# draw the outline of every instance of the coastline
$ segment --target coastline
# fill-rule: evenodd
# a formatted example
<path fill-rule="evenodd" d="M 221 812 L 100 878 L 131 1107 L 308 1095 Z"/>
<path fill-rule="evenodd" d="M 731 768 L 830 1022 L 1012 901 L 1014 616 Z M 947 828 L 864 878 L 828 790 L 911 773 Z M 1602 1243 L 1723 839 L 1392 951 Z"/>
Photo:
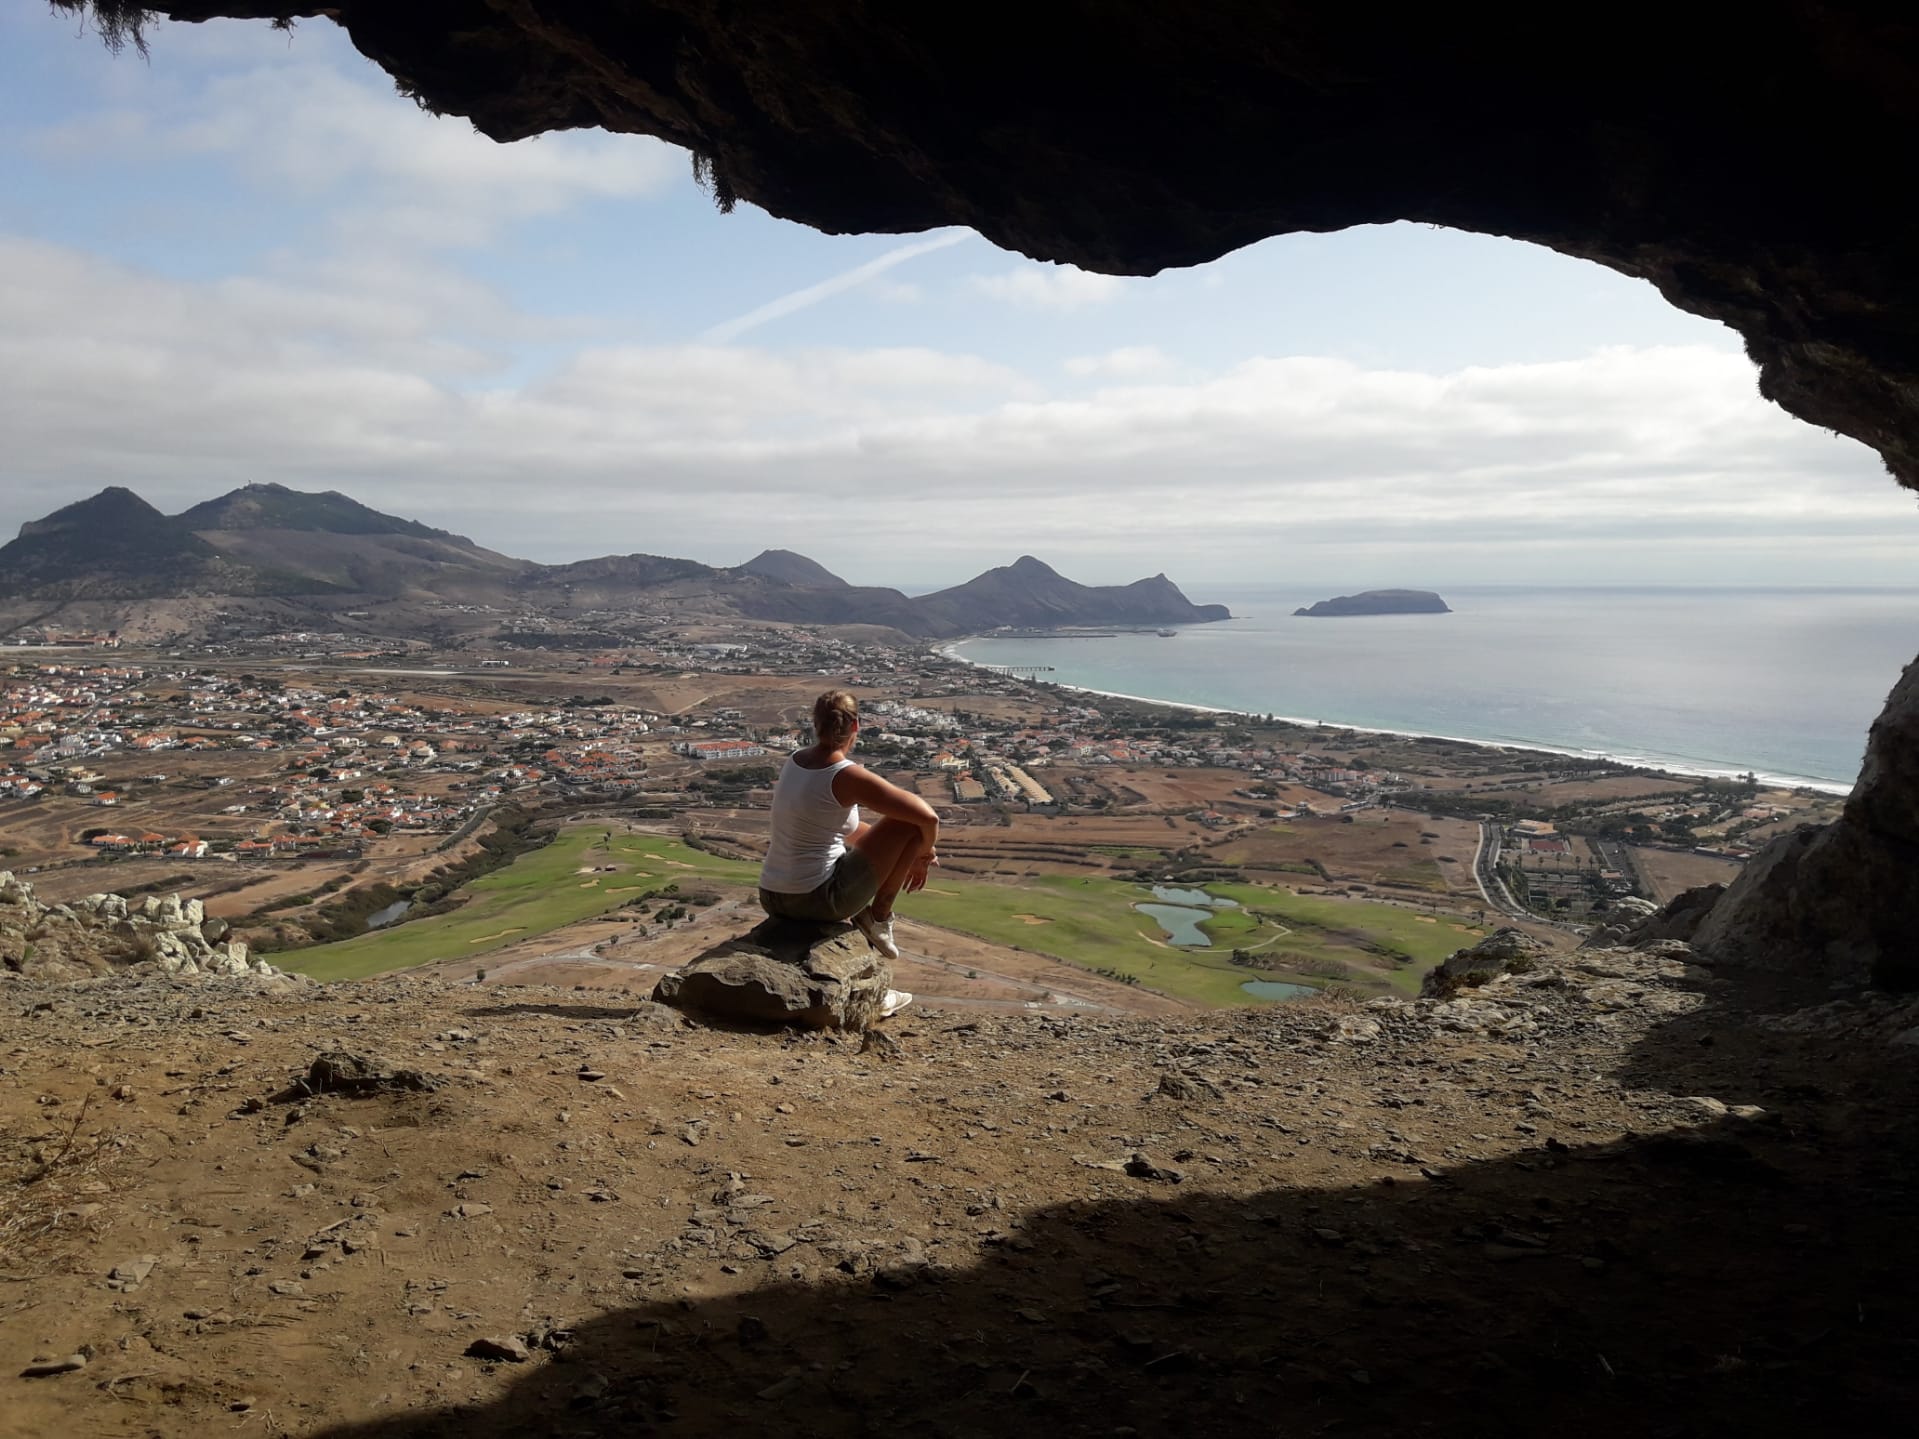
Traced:
<path fill-rule="evenodd" d="M 1530 741 L 1502 741 L 1271 713 L 1273 721 L 1309 728 L 1323 728 L 1415 739 L 1434 739 L 1502 752 L 1533 752 L 1609 763 L 1671 776 L 1694 779 L 1733 779 L 1750 772 L 1762 786 L 1778 789 L 1809 790 L 1842 798 L 1850 794 L 1853 786 L 1815 777 L 1778 774 L 1750 768 L 1714 767 L 1703 762 L 1692 768 L 1662 758 L 1560 746 Z M 1160 697 L 1106 690 L 1059 680 L 1034 679 L 1030 682 L 1079 693 L 1211 715 L 1241 715 L 1253 712 Z M 935 652 L 958 663 L 977 666 L 983 664 L 958 652 L 958 646 L 993 637 L 970 635 L 942 643 Z"/>

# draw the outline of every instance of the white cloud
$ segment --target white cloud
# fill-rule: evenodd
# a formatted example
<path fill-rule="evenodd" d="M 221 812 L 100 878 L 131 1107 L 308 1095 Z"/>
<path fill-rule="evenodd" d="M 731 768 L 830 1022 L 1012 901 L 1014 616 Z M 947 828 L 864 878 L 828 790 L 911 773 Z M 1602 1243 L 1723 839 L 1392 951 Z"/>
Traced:
<path fill-rule="evenodd" d="M 304 54 L 215 74 L 207 83 L 143 97 L 141 107 L 110 110 L 42 130 L 29 139 L 40 151 L 81 164 L 95 156 L 141 149 L 160 155 L 225 157 L 257 183 L 280 193 L 339 202 L 338 226 L 360 239 L 397 239 L 426 247 L 484 243 L 502 223 L 551 214 L 586 200 L 637 200 L 658 194 L 688 173 L 683 153 L 653 138 L 571 130 L 501 146 L 461 119 L 434 116 L 396 99 L 385 77 L 368 64 L 349 74 Z"/>
<path fill-rule="evenodd" d="M 1758 399 L 1745 360 L 1712 348 L 1611 349 L 1574 361 L 1418 373 L 1310 356 L 1257 357 L 1210 376 L 1174 380 L 1139 357 L 1106 366 L 1142 376 L 1054 398 L 1040 380 L 977 357 L 920 348 L 773 350 L 722 345 L 566 347 L 484 287 L 421 269 L 337 266 L 324 273 L 193 282 L 155 277 L 36 242 L 0 239 L 0 419 L 13 475 L 34 480 L 0 491 L 0 522 L 17 523 L 113 482 L 175 509 L 247 480 L 336 488 L 513 552 L 554 559 L 637 549 L 710 558 L 812 536 L 849 563 L 954 573 L 1026 551 L 1177 570 L 1177 555 L 1206 556 L 1209 573 L 1261 574 L 1321 547 L 1437 557 L 1566 553 L 1566 578 L 1579 579 L 1577 553 L 1653 555 L 1677 579 L 1762 554 L 1859 554 L 1894 577 L 1919 538 L 1919 517 L 1865 449 L 1798 423 Z M 560 356 L 527 379 L 526 341 Z"/>
<path fill-rule="evenodd" d="M 1174 362 L 1155 346 L 1141 345 L 1118 348 L 1100 355 L 1075 357 L 1064 362 L 1063 368 L 1070 374 L 1077 376 L 1108 376 L 1130 379 L 1164 372 L 1173 368 Z"/>
<path fill-rule="evenodd" d="M 1080 270 L 1069 265 L 1025 264 L 998 274 L 969 276 L 968 285 L 977 293 L 1023 307 L 1051 310 L 1070 310 L 1105 304 L 1119 297 L 1133 280 Z"/>

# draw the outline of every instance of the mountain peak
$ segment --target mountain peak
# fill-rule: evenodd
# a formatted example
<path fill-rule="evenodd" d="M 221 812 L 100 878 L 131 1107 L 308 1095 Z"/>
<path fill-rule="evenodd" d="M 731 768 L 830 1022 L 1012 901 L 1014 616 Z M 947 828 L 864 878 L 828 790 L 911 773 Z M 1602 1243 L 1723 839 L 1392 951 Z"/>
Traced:
<path fill-rule="evenodd" d="M 1048 578 L 1059 579 L 1059 573 L 1046 563 L 1030 555 L 1022 555 L 1008 568 L 1009 572 L 1016 575 L 1038 579 Z"/>
<path fill-rule="evenodd" d="M 130 489 L 118 485 L 106 487 L 93 495 L 65 506 L 37 520 L 24 523 L 18 532 L 21 538 L 81 528 L 115 531 L 138 526 L 165 525 L 167 521 L 163 513 Z"/>
<path fill-rule="evenodd" d="M 178 517 L 181 524 L 194 532 L 274 529 L 312 531 L 346 535 L 403 535 L 421 538 L 447 539 L 453 537 L 420 523 L 385 514 L 336 491 L 310 492 L 295 490 L 278 483 L 250 483 L 195 506 Z"/>
<path fill-rule="evenodd" d="M 758 576 L 801 588 L 846 588 L 848 582 L 808 557 L 786 549 L 766 549 L 737 568 L 739 572 Z"/>
<path fill-rule="evenodd" d="M 1186 623 L 1231 618 L 1224 606 L 1193 604 L 1163 575 L 1124 586 L 1085 586 L 1068 579 L 1037 558 L 1026 554 L 1009 566 L 994 568 L 961 585 L 919 598 L 915 603 L 928 620 L 931 634 L 977 633 L 991 628 Z"/>

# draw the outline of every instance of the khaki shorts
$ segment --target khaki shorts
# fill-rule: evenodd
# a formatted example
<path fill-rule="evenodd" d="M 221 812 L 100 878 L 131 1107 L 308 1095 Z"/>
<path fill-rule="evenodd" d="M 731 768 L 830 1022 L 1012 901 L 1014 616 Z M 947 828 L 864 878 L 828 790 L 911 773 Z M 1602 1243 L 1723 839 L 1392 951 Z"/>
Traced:
<path fill-rule="evenodd" d="M 870 905 L 877 893 L 879 881 L 867 859 L 857 850 L 848 849 L 841 854 L 828 878 L 810 892 L 795 894 L 759 889 L 761 906 L 770 917 L 824 923 L 847 920 Z"/>

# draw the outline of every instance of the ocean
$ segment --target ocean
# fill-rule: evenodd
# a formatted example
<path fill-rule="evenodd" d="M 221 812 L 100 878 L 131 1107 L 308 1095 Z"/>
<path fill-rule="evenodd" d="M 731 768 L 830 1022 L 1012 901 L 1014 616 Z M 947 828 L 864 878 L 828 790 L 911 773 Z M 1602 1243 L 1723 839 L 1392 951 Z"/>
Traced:
<path fill-rule="evenodd" d="M 1547 749 L 1704 775 L 1755 773 L 1763 780 L 1845 793 L 1857 777 L 1867 732 L 1903 666 L 1919 655 L 1919 589 L 1595 588 L 1446 587 L 1453 614 L 1306 619 L 1291 612 L 1334 592 L 1274 586 L 1229 593 L 1190 590 L 1195 601 L 1226 603 L 1233 621 L 1179 627 L 1176 637 L 1126 633 L 1107 638 L 966 640 L 950 652 L 975 663 L 1053 666 L 1052 681 L 1101 692 L 1344 726 Z"/>

